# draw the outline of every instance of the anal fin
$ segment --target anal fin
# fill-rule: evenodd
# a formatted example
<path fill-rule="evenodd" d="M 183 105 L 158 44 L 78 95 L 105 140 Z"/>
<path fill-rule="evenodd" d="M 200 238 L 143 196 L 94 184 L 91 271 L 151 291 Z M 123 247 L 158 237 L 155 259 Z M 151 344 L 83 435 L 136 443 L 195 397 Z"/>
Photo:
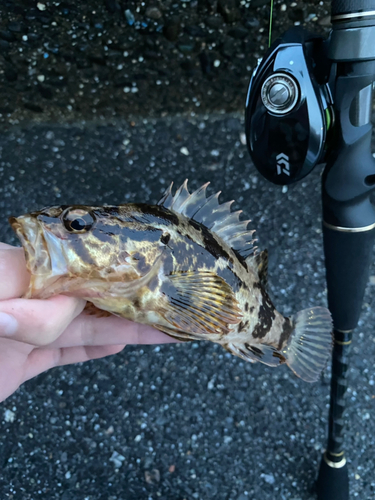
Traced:
<path fill-rule="evenodd" d="M 225 345 L 226 349 L 233 354 L 238 356 L 246 361 L 253 362 L 260 362 L 269 366 L 275 367 L 286 362 L 285 356 L 279 351 L 272 346 L 265 344 L 258 344 L 254 345 L 247 343 L 240 344 L 238 343 L 230 343 Z"/>

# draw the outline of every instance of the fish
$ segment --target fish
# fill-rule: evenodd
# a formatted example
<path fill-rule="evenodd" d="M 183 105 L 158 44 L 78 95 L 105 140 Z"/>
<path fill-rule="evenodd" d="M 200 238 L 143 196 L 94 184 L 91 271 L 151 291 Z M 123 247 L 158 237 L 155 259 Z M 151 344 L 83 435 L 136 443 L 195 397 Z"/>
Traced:
<path fill-rule="evenodd" d="M 181 341 L 205 340 L 220 344 L 228 351 L 246 361 L 275 367 L 285 364 L 299 377 L 308 383 L 318 380 L 328 361 L 332 348 L 332 318 L 326 307 L 310 307 L 286 318 L 274 307 L 267 290 L 268 255 L 266 250 L 258 251 L 253 229 L 249 228 L 250 220 L 240 220 L 241 211 L 231 211 L 232 202 L 219 203 L 220 192 L 207 196 L 208 182 L 190 194 L 186 180 L 173 195 L 171 184 L 157 204 L 136 203 L 97 206 L 75 205 L 52 206 L 17 217 L 10 217 L 9 222 L 22 244 L 30 277 L 26 298 L 45 299 L 58 294 L 83 298 L 96 309 L 140 323 L 147 324 Z"/>

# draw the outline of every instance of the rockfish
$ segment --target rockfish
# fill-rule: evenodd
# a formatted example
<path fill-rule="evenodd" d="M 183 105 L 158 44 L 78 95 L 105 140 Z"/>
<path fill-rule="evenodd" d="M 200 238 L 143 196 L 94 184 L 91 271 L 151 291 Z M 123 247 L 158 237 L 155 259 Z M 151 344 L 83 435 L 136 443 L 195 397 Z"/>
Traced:
<path fill-rule="evenodd" d="M 157 205 L 141 204 L 125 204 L 117 206 L 53 206 L 9 220 L 24 248 L 27 266 L 31 278 L 26 297 L 44 299 L 59 294 L 80 297 L 102 310 L 141 323 L 150 325 L 177 339 L 184 340 L 209 340 L 220 344 L 231 353 L 247 361 L 274 366 L 286 363 L 296 375 L 309 382 L 316 381 L 325 365 L 332 349 L 332 323 L 329 311 L 322 307 L 308 308 L 287 319 L 276 310 L 266 290 L 267 251 L 258 253 L 254 243 L 254 231 L 247 228 L 250 221 L 240 221 L 240 211 L 231 213 L 231 202 L 219 204 L 218 193 L 206 198 L 207 183 L 190 195 L 186 180 L 173 197 L 171 185 Z"/>

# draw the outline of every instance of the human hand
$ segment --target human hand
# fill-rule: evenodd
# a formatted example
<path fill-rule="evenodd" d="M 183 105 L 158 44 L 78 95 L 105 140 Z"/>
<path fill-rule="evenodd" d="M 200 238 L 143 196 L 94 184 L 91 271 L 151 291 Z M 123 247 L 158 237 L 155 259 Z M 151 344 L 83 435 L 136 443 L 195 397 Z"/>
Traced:
<path fill-rule="evenodd" d="M 25 381 L 53 367 L 75 363 L 103 357 L 120 352 L 128 344 L 151 344 L 177 342 L 156 329 L 113 316 L 99 318 L 82 313 L 86 302 L 80 299 L 59 295 L 46 300 L 28 299 L 19 298 L 27 291 L 30 277 L 26 267 L 23 249 L 0 243 L 0 402 L 12 394 Z"/>

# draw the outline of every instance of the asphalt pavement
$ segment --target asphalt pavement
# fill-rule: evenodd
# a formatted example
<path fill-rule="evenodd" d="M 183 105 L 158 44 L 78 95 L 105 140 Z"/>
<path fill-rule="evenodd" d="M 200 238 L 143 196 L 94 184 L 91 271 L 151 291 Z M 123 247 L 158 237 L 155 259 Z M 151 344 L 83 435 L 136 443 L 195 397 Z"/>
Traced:
<path fill-rule="evenodd" d="M 107 120 L 117 116 L 156 116 L 179 113 L 193 110 L 201 113 L 224 110 L 228 113 L 242 109 L 250 76 L 258 58 L 263 55 L 267 47 L 271 0 L 152 0 L 145 2 L 138 0 L 41 1 L 19 0 L 2 0 L 0 7 L 0 125 L 50 121 L 59 123 L 63 121 L 83 118 L 87 120 Z M 275 0 L 273 4 L 273 41 L 290 26 L 301 26 L 327 37 L 330 26 L 330 0 L 313 0 L 308 2 Z"/>
<path fill-rule="evenodd" d="M 318 383 L 306 384 L 284 366 L 277 368 L 248 364 L 226 352 L 219 346 L 204 342 L 157 346 L 127 347 L 122 353 L 105 359 L 52 370 L 24 384 L 15 394 L 0 405 L 0 498 L 18 500 L 184 500 L 314 500 L 314 481 L 326 439 L 330 368 Z M 271 185 L 257 174 L 242 143 L 243 122 L 240 115 L 201 115 L 98 125 L 83 122 L 73 125 L 34 125 L 0 133 L 0 241 L 17 244 L 7 220 L 8 216 L 17 215 L 52 204 L 89 203 L 156 202 L 172 179 L 178 185 L 188 178 L 191 189 L 211 180 L 210 192 L 222 190 L 221 201 L 236 199 L 235 208 L 242 208 L 256 229 L 260 248 L 269 248 L 269 290 L 278 310 L 287 315 L 306 307 L 326 303 L 320 208 L 320 168 L 289 189 Z M 348 395 L 347 457 L 349 461 L 351 497 L 366 500 L 375 498 L 374 422 L 375 380 L 374 293 L 371 284 L 367 289 L 360 324 L 354 338 Z"/>

